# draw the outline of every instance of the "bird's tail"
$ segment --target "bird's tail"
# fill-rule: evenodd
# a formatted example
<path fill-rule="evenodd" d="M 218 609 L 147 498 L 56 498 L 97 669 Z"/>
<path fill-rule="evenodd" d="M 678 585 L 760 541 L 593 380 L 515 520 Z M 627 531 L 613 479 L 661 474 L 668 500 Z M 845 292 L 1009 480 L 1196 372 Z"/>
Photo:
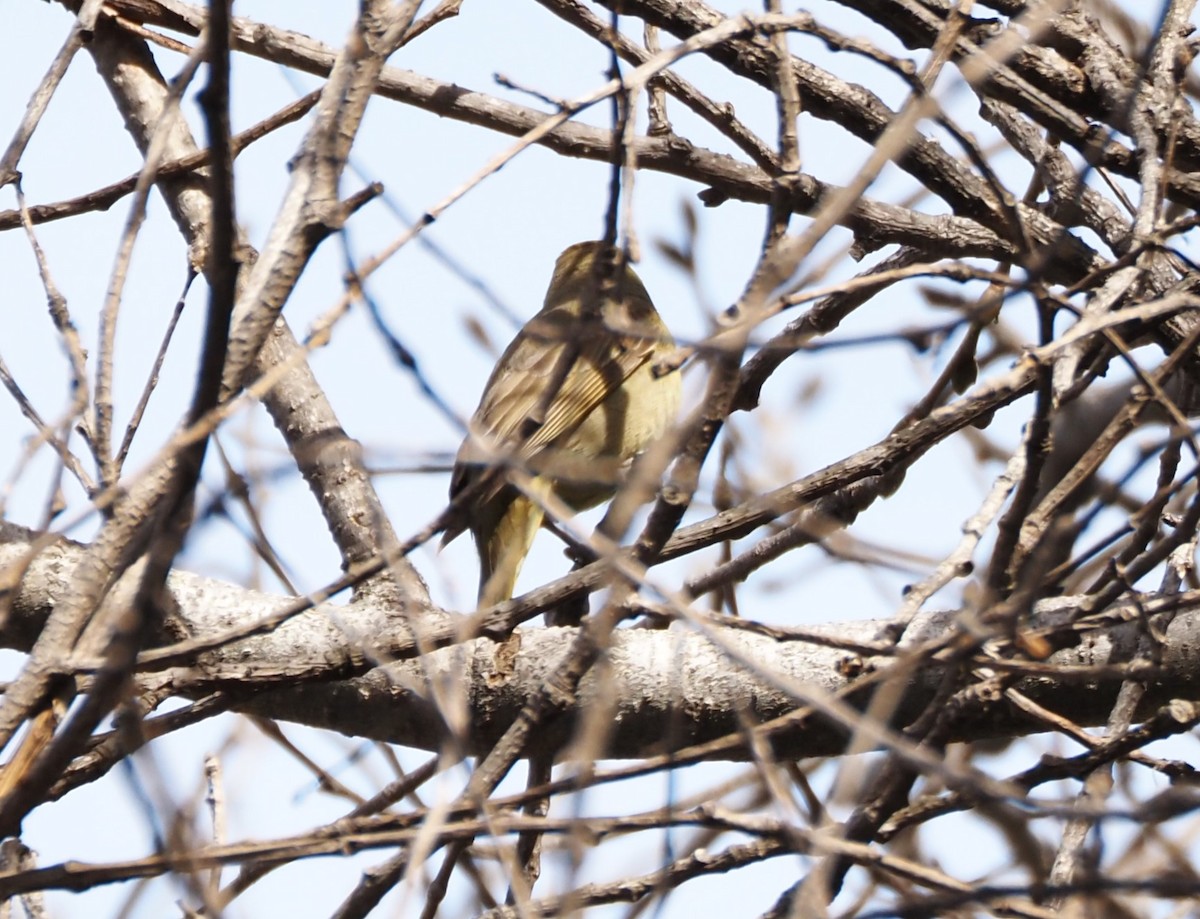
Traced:
<path fill-rule="evenodd" d="M 537 532 L 543 521 L 544 513 L 539 505 L 523 495 L 518 495 L 508 504 L 492 529 L 475 529 L 474 535 L 479 547 L 480 561 L 480 584 L 478 605 L 481 610 L 512 598 L 519 573 Z"/>

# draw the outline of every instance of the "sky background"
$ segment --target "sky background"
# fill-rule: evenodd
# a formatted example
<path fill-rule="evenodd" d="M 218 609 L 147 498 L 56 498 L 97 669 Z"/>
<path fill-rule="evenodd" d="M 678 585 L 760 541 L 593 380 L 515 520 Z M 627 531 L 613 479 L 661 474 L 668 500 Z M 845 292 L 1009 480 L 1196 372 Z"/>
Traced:
<path fill-rule="evenodd" d="M 368 290 L 392 329 L 457 417 L 447 417 L 385 349 L 362 308 L 354 308 L 311 362 L 348 433 L 363 442 L 383 499 L 402 538 L 419 529 L 444 507 L 450 461 L 498 350 L 539 306 L 555 257 L 568 244 L 602 235 L 609 169 L 532 148 L 478 185 L 371 278 Z M 344 813 L 346 805 L 314 790 L 310 776 L 243 720 L 224 716 L 156 744 L 112 778 L 36 812 L 25 830 L 42 863 L 136 857 L 150 852 L 163 815 L 196 798 L 206 753 L 223 756 L 233 839 L 296 832 Z M 935 377 L 949 351 L 921 354 L 895 341 L 860 351 L 854 364 L 838 349 L 800 355 L 766 385 L 763 409 L 733 419 L 746 481 L 765 491 L 878 441 Z M 383 249 L 419 214 L 442 200 L 513 140 L 377 98 L 369 106 L 343 191 L 380 180 L 387 195 L 353 216 L 343 242 L 331 238 L 317 253 L 284 313 L 298 335 L 340 299 L 347 250 L 357 262 Z M 695 184 L 639 171 L 632 206 L 643 258 L 637 269 L 677 338 L 690 342 L 705 335 L 715 314 L 736 299 L 754 265 L 763 233 L 761 209 L 730 202 L 711 212 L 699 206 Z M 495 73 L 556 98 L 576 98 L 603 84 L 607 57 L 536 4 L 467 2 L 460 18 L 438 26 L 393 57 L 391 64 L 537 108 L 544 104 L 496 84 Z M 86 53 L 78 55 L 20 164 L 30 205 L 69 198 L 136 172 L 142 163 Z M 254 498 L 289 574 L 302 591 L 335 579 L 340 563 L 318 511 L 264 412 L 252 408 L 232 419 L 220 440 L 239 469 L 264 476 Z M 856 537 L 902 548 L 933 563 L 951 549 L 999 467 L 980 467 L 967 441 L 957 438 L 917 465 L 896 497 L 873 507 L 852 530 Z M 891 615 L 914 570 L 871 573 L 811 547 L 773 564 L 748 599 L 755 618 L 798 625 Z M 185 279 L 186 249 L 157 196 L 152 197 L 122 300 L 117 352 L 117 425 L 128 420 Z M 5 317 L 0 356 L 45 419 L 58 419 L 69 405 L 65 358 L 46 314 L 45 295 L 24 233 L 0 233 Z M 127 198 L 109 211 L 37 227 L 37 240 L 90 350 L 129 205 Z M 0 0 L 0 125 L 5 143 L 72 23 L 61 6 L 27 0 Z M 354 858 L 309 860 L 255 887 L 230 915 L 328 915 L 358 872 L 385 857 L 371 852 Z M 139 470 L 173 429 L 190 396 L 207 292 L 199 282 L 193 289 L 127 469 Z M 7 520 L 41 527 L 54 469 L 46 450 L 24 456 L 31 429 L 11 399 L 0 393 L 0 494 Z M 288 185 L 287 164 L 308 125 L 304 120 L 252 146 L 236 160 L 238 218 L 253 245 L 261 246 Z M 671 899 L 664 915 L 750 915 L 765 909 L 804 866 L 781 858 L 727 878 L 693 883 Z M 283 588 L 247 551 L 244 518 L 234 509 L 231 521 L 214 519 L 197 528 L 180 561 L 189 570 L 278 592 Z M 243 130 L 320 83 L 240 54 L 233 60 L 234 129 Z M 340 47 L 357 4 L 237 1 L 234 14 L 298 31 Z M 362 792 L 390 778 L 385 760 L 358 740 L 285 726 L 289 739 Z M 412 557 L 438 602 L 456 610 L 473 607 L 475 552 L 465 537 L 439 554 L 429 546 Z M 803 171 L 843 183 L 859 169 L 870 150 L 847 134 L 803 116 L 800 133 Z M 943 320 L 909 285 L 855 314 L 832 338 L 835 342 Z M 774 143 L 774 109 L 769 93 L 749 91 L 701 59 L 676 67 Z M 622 807 L 654 806 L 668 790 L 680 797 L 738 769 L 717 765 L 701 769 L 615 788 Z M 792 48 L 899 105 L 905 89 L 885 72 L 843 54 L 834 61 L 816 40 L 793 37 Z M 654 248 L 658 240 L 683 241 L 686 206 L 698 209 L 699 285 L 695 285 Z M 946 845 L 943 869 L 982 873 L 1003 843 L 975 824 L 968 845 Z M 116 915 L 130 890 L 126 887 L 49 898 L 55 916 Z M 553 539 L 542 536 L 520 582 L 526 589 L 563 573 L 567 565 Z M 79 489 L 68 484 L 58 528 L 86 541 L 98 525 Z M 129 916 L 169 915 L 183 891 L 169 878 L 149 882 Z M 627 863 L 609 853 L 584 865 L 598 877 L 648 869 L 646 849 L 631 844 Z M 674 126 L 700 146 L 733 153 L 723 140 L 671 103 Z M 871 25 L 832 3 L 812 6 L 822 23 L 875 39 Z M 869 192 L 877 198 L 901 202 L 916 186 L 890 167 Z M 1002 411 L 987 436 L 1011 447 L 1024 415 Z M 673 583 L 712 560 L 705 554 L 664 567 L 656 576 Z M 808 268 L 845 251 L 849 235 L 837 229 L 823 241 Z M 397 891 L 380 915 L 417 915 L 422 901 Z M 211 452 L 200 505 L 213 501 L 224 483 Z M 950 77 L 937 89 L 950 111 L 970 100 Z M 1016 301 L 1010 313 L 1015 329 L 1029 328 L 1030 305 Z M 466 773 L 455 769 L 435 788 L 455 794 Z M 172 77 L 183 59 L 159 51 L 159 66 Z M 610 110 L 598 105 L 581 120 L 607 126 Z M 20 658 L 0 654 L 0 678 L 9 678 Z M 704 382 L 694 369 L 686 380 L 691 405 Z M 201 137 L 193 91 L 183 111 Z M 842 259 L 825 281 L 862 269 Z M 606 798 L 598 792 L 581 805 L 604 813 Z M 446 264 L 464 265 L 489 296 Z M 688 520 L 711 514 L 703 493 Z M 761 329 L 758 342 L 782 327 L 789 314 Z M 15 206 L 13 189 L 0 190 L 0 210 Z M 483 328 L 493 347 L 483 346 L 469 324 Z M 933 606 L 957 603 L 956 587 Z M 400 751 L 406 767 L 425 757 Z M 459 914 L 452 899 L 441 914 Z"/>

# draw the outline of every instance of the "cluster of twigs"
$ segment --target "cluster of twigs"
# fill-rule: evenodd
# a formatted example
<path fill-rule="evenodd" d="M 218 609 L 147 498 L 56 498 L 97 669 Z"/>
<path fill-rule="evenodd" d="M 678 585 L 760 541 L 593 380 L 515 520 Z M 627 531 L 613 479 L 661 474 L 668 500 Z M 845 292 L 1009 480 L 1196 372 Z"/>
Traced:
<path fill-rule="evenodd" d="M 1199 288 L 1184 243 L 1200 194 L 1191 2 L 1170 0 L 1145 24 L 1103 4 L 994 0 L 986 6 L 930 0 L 843 0 L 880 38 L 853 38 L 831 11 L 724 14 L 696 0 L 539 0 L 559 21 L 607 49 L 612 78 L 587 95 L 534 108 L 387 65 L 393 52 L 452 21 L 470 23 L 471 4 L 366 1 L 340 50 L 307 37 L 175 0 L 66 1 L 67 38 L 0 162 L 0 183 L 17 191 L 0 229 L 27 234 L 71 368 L 71 405 L 48 422 L 0 360 L 0 379 L 34 429 L 27 457 L 51 455 L 102 521 L 87 546 L 54 535 L 55 504 L 35 529 L 0 523 L 2 639 L 24 659 L 0 702 L 1 893 L 36 909 L 39 893 L 170 874 L 183 879 L 190 909 L 218 916 L 261 880 L 311 857 L 368 851 L 382 861 L 345 884 L 335 916 L 365 916 L 398 886 L 433 916 L 451 891 L 486 916 L 557 915 L 595 905 L 662 900 L 696 880 L 799 854 L 803 871 L 780 874 L 768 915 L 853 915 L 1096 915 L 1200 891 L 1179 824 L 1196 805 L 1190 765 L 1143 749 L 1200 723 L 1192 691 L 1197 626 L 1195 444 L 1188 421 L 1200 372 Z M 629 205 L 640 171 L 678 176 L 712 209 L 732 200 L 761 206 L 763 247 L 740 298 L 677 356 L 701 369 L 705 393 L 647 467 L 663 481 L 642 532 L 633 535 L 634 488 L 620 493 L 600 537 L 578 534 L 576 571 L 499 606 L 464 614 L 438 609 L 408 557 L 444 523 L 389 519 L 362 458 L 306 364 L 379 267 L 489 176 L 532 146 L 611 164 L 610 233 L 635 236 Z M 278 719 L 378 740 L 398 775 L 364 799 L 308 760 L 324 790 L 353 802 L 343 817 L 292 836 L 234 844 L 180 819 L 155 854 L 124 862 L 40 865 L 21 841 L 22 825 L 42 806 L 110 773 L 148 743 L 235 710 L 288 750 Z M 846 320 L 924 279 L 954 311 L 953 320 L 893 337 L 947 352 L 938 374 L 883 439 L 772 490 L 737 475 L 729 418 L 758 410 L 764 387 Z M 845 533 L 862 513 L 903 488 L 912 467 L 949 439 L 970 439 L 999 472 L 949 554 L 920 573 L 889 620 L 805 628 L 761 622 L 747 593 L 776 560 L 809 546 L 846 557 L 868 551 Z M 175 571 L 212 435 L 252 398 L 264 403 L 317 501 L 342 558 L 345 576 L 308 596 L 268 595 Z M 281 312 L 316 248 L 380 192 L 375 185 L 344 199 L 338 189 L 367 102 L 374 95 L 517 139 L 347 278 L 344 298 L 299 342 Z M 204 351 L 190 404 L 142 472 L 125 468 L 153 384 L 121 433 L 114 424 L 114 341 L 128 260 L 151 194 L 161 194 L 209 291 Z M 21 193 L 22 157 L 65 72 L 84 54 L 92 58 L 145 162 L 140 174 L 67 201 L 27 203 Z M 84 345 L 38 245 L 39 226 L 119 204 L 130 213 L 96 342 Z M 231 162 L 247 146 L 302 117 L 308 126 L 268 243 L 256 253 L 239 230 Z M 239 135 L 229 128 L 230 57 L 241 53 L 324 78 L 324 87 Z M 745 763 L 702 792 L 641 812 L 585 819 L 574 797 L 622 782 L 715 761 Z M 1008 849 L 983 880 L 954 877 L 919 831 L 963 810 L 1000 831 Z M 674 67 L 683 57 L 702 58 L 733 85 L 773 98 L 778 122 L 770 140 Z M 798 123 L 862 141 L 862 165 L 844 186 L 805 172 Z M 972 757 L 985 743 L 1051 731 L 1083 749 L 996 777 Z M 1166 424 L 1150 496 L 1097 473 L 1140 425 Z M 639 836 L 671 840 L 648 871 L 589 882 L 581 869 Z M 823 239 L 847 230 L 865 267 L 852 279 L 826 283 L 812 266 Z M 545 609 L 600 593 L 599 606 L 578 630 L 521 627 Z M 883 72 L 905 89 L 899 106 L 802 55 L 816 45 L 847 73 Z M 1025 414 L 1021 444 L 1005 451 L 979 432 L 1006 405 Z M 207 146 L 200 148 L 178 112 L 201 63 Z M 669 583 L 656 566 L 716 546 L 720 551 L 682 582 Z M 875 197 L 891 165 L 920 191 L 901 204 Z M 1114 853 L 1094 842 L 1112 822 L 1135 825 L 1137 841 Z M 1013 304 L 1033 305 L 1037 340 L 1024 346 L 1008 318 Z M 931 614 L 925 603 L 951 585 L 964 584 L 962 610 Z M 705 139 L 679 133 L 668 114 L 681 105 L 704 122 Z M 970 125 L 942 105 L 948 85 L 974 99 Z M 451 796 L 421 796 L 467 761 L 473 767 Z M 402 770 L 387 742 L 430 752 L 419 768 Z M 691 239 L 662 251 L 688 270 L 698 256 Z M 611 127 L 582 123 L 577 114 L 612 102 Z M 524 762 L 527 789 L 500 794 L 501 783 Z M 1131 385 L 1099 385 L 1109 366 L 1128 367 Z M 220 825 L 219 767 L 211 766 L 213 823 Z M 883 387 L 864 362 L 856 377 L 865 394 Z M 762 331 L 784 312 L 796 316 L 771 338 Z M 164 58 L 183 62 L 171 82 L 159 70 Z M 275 555 L 261 531 L 256 546 L 269 565 Z M 1097 519 L 1121 522 L 1096 539 Z M 1148 794 L 1154 773 L 1173 784 Z M 1073 798 L 1043 789 L 1067 781 Z M 844 761 L 836 776 L 817 757 Z"/>

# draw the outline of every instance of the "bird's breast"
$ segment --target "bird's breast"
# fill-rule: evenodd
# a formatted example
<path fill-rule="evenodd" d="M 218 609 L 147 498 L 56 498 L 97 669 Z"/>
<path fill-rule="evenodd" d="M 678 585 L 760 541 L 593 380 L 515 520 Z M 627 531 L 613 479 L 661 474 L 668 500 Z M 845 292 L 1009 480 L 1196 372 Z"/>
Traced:
<path fill-rule="evenodd" d="M 680 400 L 680 373 L 676 372 L 655 378 L 652 363 L 648 361 L 636 370 L 625 383 L 611 394 L 586 416 L 580 425 L 555 446 L 566 466 L 575 466 L 574 472 L 586 471 L 586 475 L 570 474 L 559 477 L 555 490 L 566 502 L 578 510 L 593 506 L 613 495 L 622 474 L 634 457 L 667 431 L 677 416 Z M 572 462 L 566 457 L 574 457 L 586 462 Z"/>

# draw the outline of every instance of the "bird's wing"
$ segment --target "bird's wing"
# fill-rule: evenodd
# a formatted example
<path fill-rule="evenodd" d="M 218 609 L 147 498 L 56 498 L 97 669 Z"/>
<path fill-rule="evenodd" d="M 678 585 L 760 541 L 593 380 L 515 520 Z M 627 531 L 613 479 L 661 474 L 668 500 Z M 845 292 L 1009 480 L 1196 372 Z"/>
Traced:
<path fill-rule="evenodd" d="M 491 457 L 485 447 L 489 443 L 515 448 L 518 456 L 531 459 L 574 429 L 654 354 L 658 335 L 638 334 L 637 323 L 610 324 L 589 334 L 587 323 L 565 308 L 555 308 L 541 313 L 503 354 L 486 386 L 484 398 L 471 421 L 471 434 L 458 453 L 450 494 L 455 495 L 473 479 L 472 467 L 489 464 Z M 569 348 L 576 357 L 545 409 L 545 421 L 518 444 L 522 427 L 537 410 L 556 374 L 562 375 L 558 363 Z M 634 334 L 614 334 L 616 328 L 629 328 Z M 605 312 L 625 314 L 631 311 L 619 308 Z M 503 487 L 500 481 L 489 495 Z"/>

